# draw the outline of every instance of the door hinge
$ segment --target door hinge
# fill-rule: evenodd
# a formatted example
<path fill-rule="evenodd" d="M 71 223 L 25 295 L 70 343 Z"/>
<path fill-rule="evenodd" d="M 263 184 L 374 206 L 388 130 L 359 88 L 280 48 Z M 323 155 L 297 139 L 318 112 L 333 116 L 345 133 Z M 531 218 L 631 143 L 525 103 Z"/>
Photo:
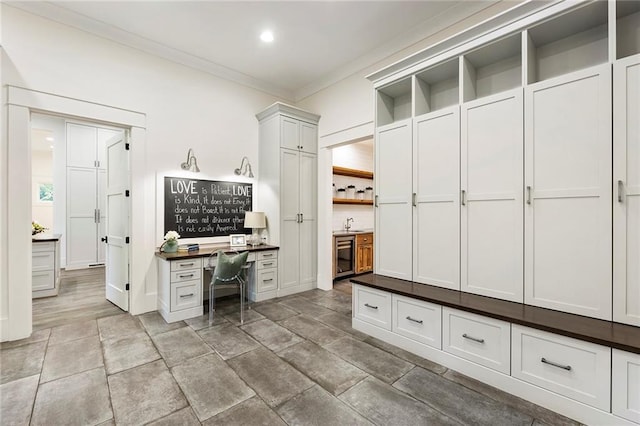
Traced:
<path fill-rule="evenodd" d="M 129 283 L 126 283 L 125 286 L 125 290 L 128 291 L 129 291 L 130 287 Z"/>
<path fill-rule="evenodd" d="M 125 150 L 128 150 L 126 151 L 130 150 L 130 145 L 127 141 L 125 144 Z"/>
<path fill-rule="evenodd" d="M 125 196 L 128 197 L 130 196 L 130 192 L 129 190 L 125 190 Z"/>
<path fill-rule="evenodd" d="M 105 243 L 108 243 L 108 237 L 106 236 L 102 238 L 101 237 L 101 241 Z"/>
<path fill-rule="evenodd" d="M 130 237 L 127 236 L 125 239 L 125 243 L 128 244 L 130 243 Z"/>

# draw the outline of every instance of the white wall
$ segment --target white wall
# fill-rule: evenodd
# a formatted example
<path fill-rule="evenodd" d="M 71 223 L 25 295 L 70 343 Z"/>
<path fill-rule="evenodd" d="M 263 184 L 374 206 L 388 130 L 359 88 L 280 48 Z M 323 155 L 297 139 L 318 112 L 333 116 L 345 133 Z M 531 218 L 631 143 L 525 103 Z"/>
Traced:
<path fill-rule="evenodd" d="M 131 168 L 145 171 L 140 179 L 154 187 L 157 177 L 166 174 L 177 174 L 189 147 L 194 149 L 201 172 L 200 178 L 230 179 L 243 156 L 247 154 L 253 165 L 253 171 L 257 176 L 258 126 L 254 114 L 277 100 L 272 96 L 141 52 L 42 18 L 21 11 L 3 3 L 1 7 L 2 21 L 2 87 L 9 85 L 144 113 L 146 117 L 146 151 L 134 161 Z M 152 231 L 143 237 L 147 248 L 131 254 L 137 266 L 145 271 L 143 282 L 131 282 L 132 286 L 144 286 L 142 300 L 132 300 L 131 311 L 135 314 L 155 309 L 156 271 L 153 248 L 162 242 L 162 233 Z M 0 275 L 0 323 L 8 318 L 7 295 L 9 285 L 5 267 L 9 262 L 7 238 L 0 238 L 0 260 L 3 271 Z M 7 163 L 6 148 L 26 141 L 8 140 L 3 132 L 2 156 L 0 160 L 0 181 L 5 182 L 12 169 L 22 165 Z M 133 211 L 132 222 L 154 223 L 151 229 L 161 229 L 161 215 L 156 214 L 135 218 L 145 211 Z M 156 194 L 132 193 L 133 203 L 144 198 L 145 208 L 155 213 Z M 21 254 L 19 263 L 12 262 L 12 268 L 22 268 L 27 273 L 30 264 L 26 254 Z M 9 223 L 4 210 L 0 215 L 0 236 L 5 235 Z M 12 331 L 3 330 L 0 341 L 25 336 L 6 336 Z M 7 189 L 1 186 L 0 200 L 6 201 Z M 2 118 L 6 120 L 6 109 Z"/>
<path fill-rule="evenodd" d="M 53 184 L 53 152 L 37 151 L 33 151 L 32 156 L 32 220 L 37 222 L 44 227 L 47 228 L 47 232 L 53 232 L 54 228 L 54 219 L 53 215 L 54 209 L 53 202 L 43 202 L 39 201 L 39 194 L 38 192 L 40 183 L 49 183 Z"/>

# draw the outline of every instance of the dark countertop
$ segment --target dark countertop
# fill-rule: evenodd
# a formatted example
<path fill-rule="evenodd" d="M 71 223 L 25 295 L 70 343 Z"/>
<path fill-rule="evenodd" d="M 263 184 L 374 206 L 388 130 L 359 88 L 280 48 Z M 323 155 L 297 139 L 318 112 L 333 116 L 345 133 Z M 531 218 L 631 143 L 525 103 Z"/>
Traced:
<path fill-rule="evenodd" d="M 342 230 L 333 231 L 333 236 L 350 236 L 359 234 L 363 234 L 374 233 L 373 229 L 364 229 L 362 230 L 352 230 L 348 231 Z"/>
<path fill-rule="evenodd" d="M 230 247 L 229 244 L 223 244 L 219 245 L 214 245 L 203 247 L 199 250 L 189 252 L 181 251 L 174 253 L 168 253 L 156 251 L 154 255 L 166 260 L 177 260 L 198 257 L 207 257 L 218 250 L 243 252 L 248 251 L 252 252 L 257 251 L 274 250 L 278 250 L 279 246 L 273 246 L 264 244 L 256 246 L 249 245 L 241 247 Z"/>
<path fill-rule="evenodd" d="M 592 318 L 514 302 L 506 301 L 484 296 L 453 290 L 372 274 L 367 274 L 352 278 L 351 282 L 405 296 L 517 324 L 622 350 L 640 354 L 640 327 Z"/>
<path fill-rule="evenodd" d="M 41 233 L 37 233 L 39 234 L 32 235 L 32 242 L 36 243 L 39 242 L 46 242 L 57 241 L 61 239 L 62 235 L 61 234 Z"/>

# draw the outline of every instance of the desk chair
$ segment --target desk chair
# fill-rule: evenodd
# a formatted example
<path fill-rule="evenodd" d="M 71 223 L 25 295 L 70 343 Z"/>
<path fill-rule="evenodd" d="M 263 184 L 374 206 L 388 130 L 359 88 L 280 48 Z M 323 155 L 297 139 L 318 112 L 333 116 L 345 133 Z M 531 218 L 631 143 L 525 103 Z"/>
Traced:
<path fill-rule="evenodd" d="M 239 287 L 240 291 L 241 305 L 240 311 L 241 317 L 241 324 L 243 324 L 244 316 L 244 302 L 246 290 L 246 272 L 249 267 L 247 264 L 248 251 L 241 253 L 234 251 L 234 254 L 228 255 L 224 251 L 220 250 L 209 255 L 208 267 L 214 269 L 210 282 L 209 295 L 209 326 L 213 321 L 213 314 L 215 307 L 215 289 L 234 288 Z M 214 254 L 217 259 L 217 265 L 213 267 Z"/>

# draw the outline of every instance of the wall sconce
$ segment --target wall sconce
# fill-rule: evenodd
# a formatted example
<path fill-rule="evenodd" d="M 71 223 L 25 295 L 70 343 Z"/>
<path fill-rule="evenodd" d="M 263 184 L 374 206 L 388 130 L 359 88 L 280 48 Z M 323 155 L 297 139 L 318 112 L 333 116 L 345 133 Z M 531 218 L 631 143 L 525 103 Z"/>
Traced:
<path fill-rule="evenodd" d="M 253 178 L 254 176 L 252 172 L 251 166 L 247 157 L 245 156 L 244 156 L 241 163 L 240 167 L 235 169 L 234 173 L 239 176 L 241 175 L 246 176 L 250 178 Z"/>
<path fill-rule="evenodd" d="M 181 163 L 181 169 L 193 172 L 200 172 L 200 170 L 197 165 L 197 160 L 191 148 L 189 148 L 186 162 Z"/>

